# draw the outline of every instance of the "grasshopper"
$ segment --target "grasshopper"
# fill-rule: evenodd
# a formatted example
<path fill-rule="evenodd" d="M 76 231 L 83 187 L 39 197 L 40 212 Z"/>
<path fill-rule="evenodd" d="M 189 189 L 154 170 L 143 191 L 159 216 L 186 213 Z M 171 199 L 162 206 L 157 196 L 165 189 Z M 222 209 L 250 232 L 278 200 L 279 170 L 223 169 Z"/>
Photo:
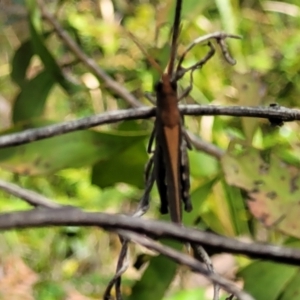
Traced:
<path fill-rule="evenodd" d="M 209 39 L 216 39 L 222 50 L 224 57 L 229 63 L 233 64 L 236 62 L 229 56 L 224 40 L 226 37 L 239 38 L 239 37 L 218 32 L 201 37 L 195 40 L 186 50 L 180 58 L 176 70 L 175 64 L 181 16 L 182 0 L 177 0 L 176 4 L 169 63 L 166 72 L 162 73 L 161 80 L 155 85 L 156 101 L 156 118 L 153 132 L 150 138 L 148 149 L 148 153 L 154 153 L 146 169 L 146 181 L 152 168 L 153 175 L 151 180 L 155 180 L 159 193 L 161 204 L 160 211 L 163 215 L 170 211 L 171 222 L 181 223 L 182 217 L 182 202 L 185 210 L 189 213 L 192 209 L 192 204 L 190 200 L 190 192 L 189 165 L 187 152 L 187 148 L 191 148 L 188 137 L 183 127 L 183 117 L 179 111 L 178 102 L 191 91 L 193 82 L 193 72 L 201 67 L 214 55 L 215 50 Z M 195 45 L 207 41 L 210 49 L 206 56 L 198 62 L 186 69 L 181 66 L 187 53 L 188 53 Z M 177 82 L 189 71 L 191 78 L 189 87 L 178 98 L 177 87 Z M 155 62 L 151 61 L 155 68 L 159 69 Z M 155 150 L 152 150 L 152 145 L 155 139 Z"/>
<path fill-rule="evenodd" d="M 176 0 L 175 15 L 173 25 L 172 38 L 169 62 L 165 73 L 153 58 L 149 56 L 138 41 L 131 33 L 127 32 L 131 38 L 140 49 L 146 56 L 152 66 L 156 68 L 161 74 L 161 80 L 155 85 L 156 101 L 156 117 L 153 131 L 150 137 L 147 152 L 153 154 L 146 166 L 145 173 L 145 178 L 146 184 L 144 194 L 133 216 L 140 217 L 148 210 L 150 199 L 150 195 L 154 182 L 156 182 L 161 202 L 160 212 L 163 214 L 170 212 L 171 221 L 176 223 L 181 224 L 182 220 L 182 205 L 187 212 L 192 211 L 192 204 L 190 200 L 190 192 L 189 165 L 188 161 L 187 148 L 191 148 L 189 139 L 184 129 L 183 123 L 183 119 L 178 106 L 178 102 L 183 98 L 188 95 L 192 88 L 193 84 L 193 72 L 203 66 L 215 53 L 215 49 L 210 40 L 215 39 L 219 45 L 226 60 L 231 64 L 236 63 L 229 54 L 224 40 L 227 38 L 241 38 L 238 36 L 218 32 L 199 37 L 190 44 L 180 57 L 176 69 L 175 66 L 178 40 L 180 29 L 181 10 L 182 6 L 182 0 Z M 114 277 L 108 285 L 104 294 L 104 300 L 111 299 L 111 289 L 115 285 L 117 299 L 122 299 L 120 290 L 121 278 L 127 267 L 128 240 L 121 237 L 122 247 L 119 257 L 117 269 Z M 209 50 L 203 58 L 188 68 L 184 68 L 182 64 L 187 53 L 196 45 L 204 42 L 208 42 Z M 183 92 L 181 96 L 178 96 L 177 89 L 177 82 L 188 72 L 190 72 L 190 84 Z M 201 246 L 192 245 L 194 252 L 199 254 L 211 270 L 210 261 L 205 256 L 207 255 Z M 155 148 L 151 148 L 155 140 Z M 217 299 L 217 293 L 214 299 Z"/>

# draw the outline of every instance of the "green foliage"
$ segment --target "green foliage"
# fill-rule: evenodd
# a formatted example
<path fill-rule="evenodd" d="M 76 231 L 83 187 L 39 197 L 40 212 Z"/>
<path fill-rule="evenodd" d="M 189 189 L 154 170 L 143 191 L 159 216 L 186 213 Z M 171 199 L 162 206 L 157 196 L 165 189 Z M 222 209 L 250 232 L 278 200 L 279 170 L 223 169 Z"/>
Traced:
<path fill-rule="evenodd" d="M 41 30 L 42 30 L 42 26 L 41 22 L 42 20 L 39 11 L 37 1 L 27 0 L 28 6 L 29 16 L 28 20 L 31 38 L 31 43 L 35 54 L 39 56 L 44 66 L 46 71 L 51 75 L 54 81 L 61 85 L 64 90 L 70 94 L 78 92 L 80 89 L 64 75 L 61 69 L 45 44 Z"/>
<path fill-rule="evenodd" d="M 166 300 L 192 300 L 196 298 L 200 300 L 205 299 L 205 295 L 203 290 L 197 289 L 198 290 L 180 291 L 171 296 L 164 298 Z"/>
<path fill-rule="evenodd" d="M 256 299 L 268 299 L 272 300 L 281 299 L 296 299 L 297 295 L 297 291 L 299 288 L 297 280 L 299 276 L 299 271 L 297 267 L 290 266 L 272 263 L 273 262 L 260 261 L 256 261 L 245 268 L 238 273 L 245 281 L 245 290 L 251 292 L 252 296 Z M 293 298 L 287 298 L 286 295 L 291 295 Z M 271 286 L 273 288 L 267 288 Z"/>
<path fill-rule="evenodd" d="M 133 151 L 137 144 L 144 146 L 145 134 L 136 133 L 127 134 L 115 132 L 103 133 L 90 130 L 84 130 L 70 133 L 39 141 L 28 144 L 0 149 L 0 165 L 12 171 L 17 174 L 26 175 L 47 175 L 66 168 L 75 168 L 92 165 L 99 161 L 96 167 L 102 169 L 107 162 L 113 160 L 119 162 L 113 158 L 128 156 L 128 152 Z M 102 175 L 103 172 L 99 172 L 99 178 L 96 173 L 93 175 L 96 183 L 103 187 L 109 186 L 119 181 L 120 172 L 117 168 L 113 168 L 111 172 L 106 168 L 104 168 L 106 175 L 112 172 L 109 184 Z M 143 170 L 143 161 L 147 158 L 144 152 L 139 155 L 143 158 L 135 162 L 136 168 Z M 32 122 L 30 124 L 26 124 L 26 126 L 30 125 L 31 128 L 37 128 L 36 123 Z M 132 180 L 131 184 L 137 183 Z M 124 183 L 126 178 L 123 175 Z M 37 125 L 41 125 L 40 121 Z M 10 129 L 14 132 L 16 130 Z"/>
<path fill-rule="evenodd" d="M 231 145 L 232 150 L 225 155 L 222 159 L 223 168 L 225 173 L 226 179 L 228 183 L 244 189 L 248 192 L 248 206 L 253 215 L 264 224 L 267 228 L 273 228 L 281 231 L 289 235 L 300 238 L 298 217 L 299 215 L 299 170 L 292 166 L 287 165 L 274 155 L 262 157 L 264 154 L 253 148 L 246 148 L 240 153 L 234 153 L 234 148 L 241 145 Z"/>
<path fill-rule="evenodd" d="M 27 82 L 25 87 L 21 89 L 15 100 L 13 114 L 12 118 L 15 123 L 23 121 L 27 121 L 38 117 L 42 115 L 46 101 L 51 90 L 54 84 L 53 79 L 47 70 L 39 73 L 32 79 Z M 30 99 L 30 101 L 27 100 Z"/>
<path fill-rule="evenodd" d="M 169 287 L 175 277 L 177 268 L 177 264 L 169 259 L 162 255 L 151 258 L 149 265 L 143 274 L 142 278 L 133 285 L 131 294 L 128 298 L 128 300 L 143 299 L 152 299 L 155 294 L 157 298 L 162 299 L 166 291 Z M 178 250 L 183 249 L 181 244 L 169 241 L 165 241 L 164 244 Z"/>
<path fill-rule="evenodd" d="M 243 139 L 234 150 L 230 148 L 220 163 L 208 154 L 193 150 L 189 153 L 191 165 L 193 212 L 183 215 L 185 224 L 232 237 L 243 235 L 255 239 L 259 236 L 261 223 L 270 229 L 266 242 L 284 243 L 289 235 L 300 239 L 298 218 L 299 128 L 298 123 L 287 123 L 281 129 L 271 127 L 267 121 L 245 118 L 203 116 L 185 118 L 186 127 L 207 141 L 225 150 L 233 139 Z M 237 61 L 236 67 L 227 66 L 216 44 L 217 54 L 202 69 L 194 73 L 194 87 L 186 101 L 190 103 L 228 105 L 267 105 L 272 102 L 291 107 L 298 106 L 300 76 L 299 35 L 299 3 L 295 0 L 281 2 L 261 0 L 254 1 L 184 0 L 182 27 L 178 48 L 179 56 L 194 39 L 210 32 L 222 30 L 243 35 L 243 40 L 228 40 L 230 52 Z M 37 191 L 61 203 L 77 205 L 85 209 L 127 213 L 134 209 L 129 205 L 137 202 L 144 186 L 142 173 L 147 160 L 146 143 L 154 120 L 147 120 L 108 125 L 96 129 L 76 132 L 20 146 L 0 149 L 0 176 Z M 87 69 L 57 36 L 53 29 L 41 16 L 37 1 L 27 0 L 25 6 L 19 1 L 12 1 L 13 5 L 18 4 L 28 15 L 20 26 L 8 15 L 9 23 L 1 24 L 0 51 L 1 62 L 0 77 L 1 94 L 12 109 L 10 128 L 1 129 L 1 134 L 52 124 L 54 119 L 58 122 L 128 106 Z M 93 6 L 93 0 L 47 2 L 47 8 L 53 12 L 65 29 L 88 55 L 107 73 L 129 90 L 145 104 L 149 104 L 143 97 L 144 92 L 151 90 L 159 75 L 149 64 L 147 59 L 121 27 L 132 32 L 151 56 L 165 69 L 168 59 L 170 29 L 173 16 L 174 1 L 112 1 L 112 16 L 106 10 Z M 119 243 L 97 229 L 71 229 L 67 228 L 5 233 L 1 238 L 1 249 L 5 254 L 16 253 L 40 275 L 39 282 L 34 289 L 36 299 L 65 299 L 69 282 L 87 296 L 99 298 L 114 272 Z M 176 264 L 159 255 L 151 259 L 144 269 L 141 279 L 125 274 L 123 288 L 129 299 L 163 298 L 168 292 L 167 299 L 205 299 L 204 289 L 179 291 L 179 286 L 169 288 L 177 273 Z M 247 261 L 247 266 L 238 273 L 244 280 L 246 289 L 258 299 L 296 299 L 299 285 L 298 269 L 272 263 Z M 13 197 L 0 192 L 0 207 L 2 211 L 28 209 L 27 205 Z M 204 45 L 197 45 L 187 56 L 183 66 L 188 67 L 203 57 L 209 49 Z M 154 189 L 150 214 L 159 217 L 157 193 Z M 189 85 L 189 76 L 185 76 L 180 83 L 180 91 Z M 8 116 L 3 113 L 0 105 L 0 121 Z M 268 170 L 262 174 L 261 165 L 268 166 Z M 267 196 L 276 193 L 276 201 Z M 265 183 L 257 186 L 258 181 Z"/>

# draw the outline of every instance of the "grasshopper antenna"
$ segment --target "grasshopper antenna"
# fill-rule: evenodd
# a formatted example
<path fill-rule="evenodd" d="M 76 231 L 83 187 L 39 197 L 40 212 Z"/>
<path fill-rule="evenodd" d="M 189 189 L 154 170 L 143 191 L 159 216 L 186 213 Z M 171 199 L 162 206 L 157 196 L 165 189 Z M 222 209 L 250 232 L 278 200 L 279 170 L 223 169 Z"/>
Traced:
<path fill-rule="evenodd" d="M 150 64 L 161 74 L 163 73 L 163 71 L 159 64 L 156 62 L 154 58 L 149 55 L 145 49 L 138 40 L 130 31 L 124 30 L 125 32 L 136 45 L 140 50 L 146 57 Z"/>
<path fill-rule="evenodd" d="M 167 72 L 169 76 L 172 76 L 173 74 L 176 56 L 177 50 L 178 38 L 180 31 L 180 23 L 182 4 L 182 0 L 177 0 L 176 3 L 175 13 L 173 25 L 173 29 L 171 47 L 170 55 L 170 59 Z"/>

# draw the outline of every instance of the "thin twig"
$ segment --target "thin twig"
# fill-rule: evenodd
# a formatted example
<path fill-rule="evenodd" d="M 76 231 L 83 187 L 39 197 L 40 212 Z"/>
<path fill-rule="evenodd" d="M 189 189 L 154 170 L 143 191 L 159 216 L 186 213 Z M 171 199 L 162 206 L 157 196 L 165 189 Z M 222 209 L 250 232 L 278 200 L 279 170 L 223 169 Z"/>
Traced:
<path fill-rule="evenodd" d="M 54 16 L 48 12 L 42 2 L 43 1 L 39 1 L 39 5 L 42 15 L 53 27 L 55 31 L 60 38 L 63 42 L 76 57 L 90 70 L 96 77 L 104 82 L 106 88 L 112 91 L 119 96 L 129 103 L 133 107 L 141 107 L 142 103 L 136 98 L 123 86 L 116 81 L 111 77 L 102 69 L 98 65 L 94 60 L 86 55 L 69 35 L 61 26 Z"/>
<path fill-rule="evenodd" d="M 23 144 L 67 133 L 79 130 L 83 130 L 100 125 L 114 123 L 119 121 L 135 119 L 143 119 L 148 118 L 154 116 L 154 108 L 142 107 L 143 108 L 124 110 L 118 110 L 105 113 L 98 115 L 91 116 L 83 118 L 47 126 L 34 129 L 23 130 L 22 132 L 5 135 L 0 137 L 0 148 L 10 146 L 14 146 Z"/>
<path fill-rule="evenodd" d="M 120 286 L 121 278 L 122 274 L 127 270 L 129 264 L 128 261 L 128 249 L 129 251 L 128 245 L 129 241 L 125 236 L 119 235 L 120 241 L 121 239 L 122 247 L 119 256 L 115 275 L 111 280 L 105 290 L 103 297 L 104 300 L 108 300 L 111 299 L 111 291 L 114 285 L 115 286 L 116 292 L 116 299 L 121 298 L 120 291 L 118 287 Z M 154 183 L 154 178 L 153 173 L 149 176 L 146 176 L 145 185 L 145 190 L 134 213 L 133 212 L 132 217 L 139 218 L 145 214 L 149 208 L 150 197 L 150 193 Z"/>
<path fill-rule="evenodd" d="M 21 187 L 15 184 L 10 183 L 0 179 L 0 188 L 8 193 L 20 198 L 24 200 L 29 204 L 35 207 L 39 207 L 37 206 L 48 208 L 52 208 L 52 209 L 61 207 L 62 206 L 58 204 L 47 198 L 42 195 L 30 190 Z"/>
<path fill-rule="evenodd" d="M 215 145 L 203 140 L 194 134 L 192 132 L 188 131 L 188 136 L 190 141 L 194 148 L 200 151 L 202 151 L 216 158 L 217 159 L 221 159 L 221 158 L 225 153 L 225 151 Z"/>
<path fill-rule="evenodd" d="M 236 285 L 222 277 L 214 273 L 209 270 L 201 263 L 197 260 L 192 257 L 174 249 L 156 242 L 149 238 L 138 234 L 126 231 L 120 230 L 118 232 L 127 238 L 135 242 L 136 243 L 155 251 L 166 256 L 170 258 L 176 262 L 190 267 L 193 271 L 201 273 L 203 275 L 214 283 L 221 286 L 225 290 L 230 293 L 234 294 L 238 299 L 243 300 L 254 300 L 254 298 L 248 294 L 240 290 Z"/>
<path fill-rule="evenodd" d="M 213 264 L 210 257 L 204 248 L 200 245 L 195 244 L 191 244 L 194 254 L 194 256 L 197 260 L 201 262 L 201 261 L 205 264 L 208 271 L 210 271 L 210 273 L 216 274 L 214 268 Z M 220 287 L 218 284 L 214 283 L 213 288 L 213 300 L 218 300 L 219 298 L 219 291 Z"/>
<path fill-rule="evenodd" d="M 115 123 L 120 121 L 129 120 L 146 119 L 155 116 L 155 107 L 140 107 L 140 108 L 112 111 L 101 114 L 70 121 L 60 123 L 35 129 L 31 129 L 25 130 L 19 133 L 8 134 L 0 137 L 0 148 L 5 147 L 23 144 L 78 130 L 81 130 L 105 124 Z M 276 110 L 270 107 L 262 107 L 230 106 L 230 107 L 206 105 L 187 105 L 185 106 L 180 106 L 180 110 L 183 115 L 198 116 L 210 115 L 211 116 L 220 116 L 251 117 L 269 119 L 279 119 L 285 122 L 300 120 L 300 110 L 280 107 Z"/>
<path fill-rule="evenodd" d="M 221 32 L 216 32 L 214 33 L 205 35 L 198 38 L 193 41 L 187 48 L 181 56 L 179 60 L 178 66 L 176 72 L 176 78 L 179 79 L 183 77 L 183 75 L 189 71 L 194 71 L 194 70 L 202 68 L 202 66 L 206 64 L 209 59 L 214 55 L 215 49 L 213 45 L 210 41 L 211 39 L 215 39 L 219 45 L 221 49 L 223 55 L 225 59 L 229 64 L 233 65 L 237 62 L 229 55 L 228 48 L 224 40 L 230 38 L 241 39 L 241 36 L 234 35 Z M 209 48 L 210 48 L 205 57 L 200 60 L 193 65 L 187 68 L 183 68 L 182 65 L 185 57 L 190 50 L 198 44 L 202 43 L 206 41 Z"/>

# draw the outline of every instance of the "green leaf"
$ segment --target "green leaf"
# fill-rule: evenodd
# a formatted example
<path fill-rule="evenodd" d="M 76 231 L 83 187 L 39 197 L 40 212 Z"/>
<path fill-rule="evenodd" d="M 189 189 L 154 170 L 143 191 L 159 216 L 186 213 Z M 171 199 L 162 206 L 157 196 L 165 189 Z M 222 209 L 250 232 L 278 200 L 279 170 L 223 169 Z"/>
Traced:
<path fill-rule="evenodd" d="M 226 193 L 226 190 L 221 180 L 219 180 L 214 184 L 208 197 L 207 201 L 209 208 L 209 213 L 202 216 L 211 229 L 216 232 L 227 236 L 231 236 L 231 237 L 235 236 L 235 227 L 232 219 L 230 203 L 228 200 L 228 197 Z"/>
<path fill-rule="evenodd" d="M 22 121 L 27 121 L 39 117 L 43 114 L 44 109 L 47 98 L 54 84 L 53 78 L 50 73 L 46 71 L 43 71 L 38 74 L 32 79 L 24 84 L 20 92 L 17 96 L 14 103 L 12 115 L 13 121 L 15 123 Z"/>
<path fill-rule="evenodd" d="M 206 176 L 210 176 L 214 174 L 218 171 L 218 160 L 213 157 L 203 152 L 191 151 L 189 151 L 190 170 L 193 177 L 198 178 L 200 178 Z"/>
<path fill-rule="evenodd" d="M 198 219 L 197 226 L 202 230 L 209 229 L 226 236 L 234 236 L 237 234 L 249 234 L 249 229 L 247 216 L 245 207 L 244 200 L 239 189 L 229 186 L 222 180 L 220 180 L 220 176 L 216 176 L 215 178 L 198 187 L 192 194 L 193 212 L 184 214 L 184 224 L 193 225 L 196 218 Z"/>
<path fill-rule="evenodd" d="M 295 276 L 298 272 L 298 268 L 296 267 L 264 261 L 257 261 L 252 263 L 238 273 L 238 276 L 242 277 L 245 283 L 244 289 L 252 295 L 256 299 L 263 299 L 274 300 L 279 299 L 280 294 L 284 292 L 287 288 L 288 284 Z M 285 299 L 298 299 L 290 297 Z"/>
<path fill-rule="evenodd" d="M 16 83 L 21 87 L 27 82 L 26 76 L 26 72 L 29 66 L 31 59 L 34 54 L 34 51 L 32 45 L 32 40 L 28 39 L 20 45 L 20 46 L 15 52 L 11 63 L 12 67 L 11 76 L 12 80 Z M 50 36 L 51 32 L 48 32 L 44 33 L 44 38 L 48 38 Z"/>
<path fill-rule="evenodd" d="M 298 269 L 298 271 L 291 281 L 287 284 L 285 289 L 284 289 L 282 294 L 279 299 L 281 300 L 285 300 L 298 299 L 298 298 L 300 294 L 300 272 Z"/>
<path fill-rule="evenodd" d="M 54 299 L 61 300 L 66 298 L 66 293 L 63 288 L 60 282 L 46 281 L 41 281 L 35 285 L 35 293 L 37 297 L 46 300 L 50 300 Z"/>
<path fill-rule="evenodd" d="M 238 22 L 238 18 L 241 13 L 238 9 L 239 5 L 234 5 L 232 1 L 228 0 L 215 0 L 215 2 L 220 14 L 222 25 L 223 30 L 231 34 L 239 34 L 240 26 L 237 26 Z M 244 72 L 247 68 L 247 66 L 243 54 L 242 47 L 242 43 L 239 41 L 230 40 L 232 41 L 225 41 L 231 45 L 231 49 L 232 55 L 236 58 L 238 62 L 238 69 Z"/>
<path fill-rule="evenodd" d="M 243 73 L 235 72 L 232 77 L 234 85 L 238 92 L 238 105 L 245 106 L 257 106 L 262 104 L 263 97 L 265 93 L 260 79 L 258 75 L 253 72 Z M 251 144 L 254 134 L 259 124 L 259 119 L 255 118 L 249 118 L 243 117 L 245 118 L 241 118 L 242 122 L 243 130 L 245 134 L 247 141 Z"/>
<path fill-rule="evenodd" d="M 198 288 L 199 289 L 185 290 L 181 290 L 177 292 L 170 296 L 164 298 L 164 300 L 196 300 L 194 299 L 200 300 L 204 300 L 208 299 L 205 296 L 205 290 L 203 287 L 202 289 Z"/>
<path fill-rule="evenodd" d="M 131 295 L 126 300 L 151 300 L 154 298 L 157 300 L 162 299 L 168 288 L 172 282 L 176 274 L 177 264 L 170 259 L 162 255 L 160 255 L 151 259 L 149 264 L 147 268 L 143 274 L 140 280 L 136 282 L 132 289 Z M 182 244 L 171 241 L 164 241 L 163 244 L 174 248 L 178 250 L 182 250 Z"/>
<path fill-rule="evenodd" d="M 236 153 L 233 148 L 241 145 L 235 143 L 230 148 L 229 152 L 222 157 L 222 165 L 227 183 L 228 183 L 248 191 L 248 206 L 252 214 L 267 227 L 276 229 L 286 234 L 300 238 L 300 222 L 299 220 L 300 210 L 299 203 L 300 193 L 299 189 L 300 185 L 299 169 L 293 166 L 287 165 L 271 153 L 267 163 L 262 157 L 262 153 L 257 149 L 246 147 Z"/>
<path fill-rule="evenodd" d="M 106 160 L 102 160 L 93 167 L 92 172 L 92 183 L 97 185 L 102 188 L 114 185 L 115 183 L 122 182 L 129 184 L 134 185 L 140 188 L 144 188 L 144 183 L 143 176 L 145 163 L 147 162 L 148 158 L 145 148 L 144 143 L 144 135 L 142 138 L 127 144 L 128 145 L 123 144 L 123 148 L 117 153 L 113 156 L 109 156 Z"/>
<path fill-rule="evenodd" d="M 183 215 L 183 223 L 187 226 L 192 226 L 195 224 L 195 220 L 198 218 L 201 213 L 201 211 L 204 201 L 206 200 L 210 193 L 212 188 L 216 181 L 216 179 L 212 179 L 214 180 L 210 180 L 199 186 L 191 193 L 191 199 L 193 207 L 193 210 L 189 213 L 184 212 Z"/>
<path fill-rule="evenodd" d="M 232 222 L 235 229 L 235 232 L 237 236 L 246 235 L 250 236 L 250 230 L 248 224 L 248 219 L 245 201 L 241 191 L 240 189 L 232 186 L 227 185 L 223 180 L 222 180 L 224 191 L 225 189 L 226 195 L 226 199 L 228 202 L 231 214 L 231 218 L 230 219 Z"/>
<path fill-rule="evenodd" d="M 0 149 L 0 166 L 13 172 L 18 174 L 35 175 L 42 175 L 51 174 L 59 170 L 67 168 L 76 168 L 91 165 L 101 160 L 113 163 L 116 156 L 121 154 L 134 144 L 144 141 L 145 134 L 137 133 L 109 133 L 99 132 L 92 130 L 83 130 L 62 135 L 43 140 L 38 141 L 28 144 Z M 131 158 L 127 165 L 129 168 L 136 163 Z M 42 124 L 30 124 L 32 128 Z M 104 174 L 107 171 L 103 169 Z"/>
<path fill-rule="evenodd" d="M 36 1 L 28 0 L 27 1 L 29 9 L 29 19 L 28 19 L 31 37 L 32 46 L 35 52 L 40 58 L 44 65 L 46 71 L 53 76 L 54 81 L 61 85 L 61 86 L 68 94 L 73 94 L 83 89 L 82 87 L 70 81 L 63 73 L 61 69 L 50 52 L 46 46 L 44 41 L 43 34 L 41 31 L 41 16 L 40 16 Z"/>
<path fill-rule="evenodd" d="M 206 3 L 203 1 L 194 0 L 190 0 L 188 1 L 183 1 L 182 10 L 182 19 L 187 21 L 192 22 L 200 15 L 207 6 L 211 5 L 211 1 Z M 176 2 L 168 0 L 169 1 L 164 1 L 169 4 L 165 8 L 164 6 L 162 7 L 166 10 L 165 11 L 164 15 L 162 15 L 164 22 L 168 22 L 171 27 L 174 19 L 174 14 Z"/>
<path fill-rule="evenodd" d="M 221 19 L 223 23 L 224 30 L 227 32 L 232 34 L 237 33 L 237 28 L 235 16 L 233 12 L 233 9 L 232 4 L 230 0 L 215 0 L 216 4 L 217 7 L 220 13 Z"/>
<path fill-rule="evenodd" d="M 30 40 L 28 40 L 21 44 L 21 45 L 16 51 L 14 54 L 11 65 L 12 65 L 11 77 L 13 81 L 19 85 L 21 88 L 26 82 L 26 72 L 28 67 L 30 63 L 30 61 L 34 53 L 33 52 L 32 45 Z"/>

